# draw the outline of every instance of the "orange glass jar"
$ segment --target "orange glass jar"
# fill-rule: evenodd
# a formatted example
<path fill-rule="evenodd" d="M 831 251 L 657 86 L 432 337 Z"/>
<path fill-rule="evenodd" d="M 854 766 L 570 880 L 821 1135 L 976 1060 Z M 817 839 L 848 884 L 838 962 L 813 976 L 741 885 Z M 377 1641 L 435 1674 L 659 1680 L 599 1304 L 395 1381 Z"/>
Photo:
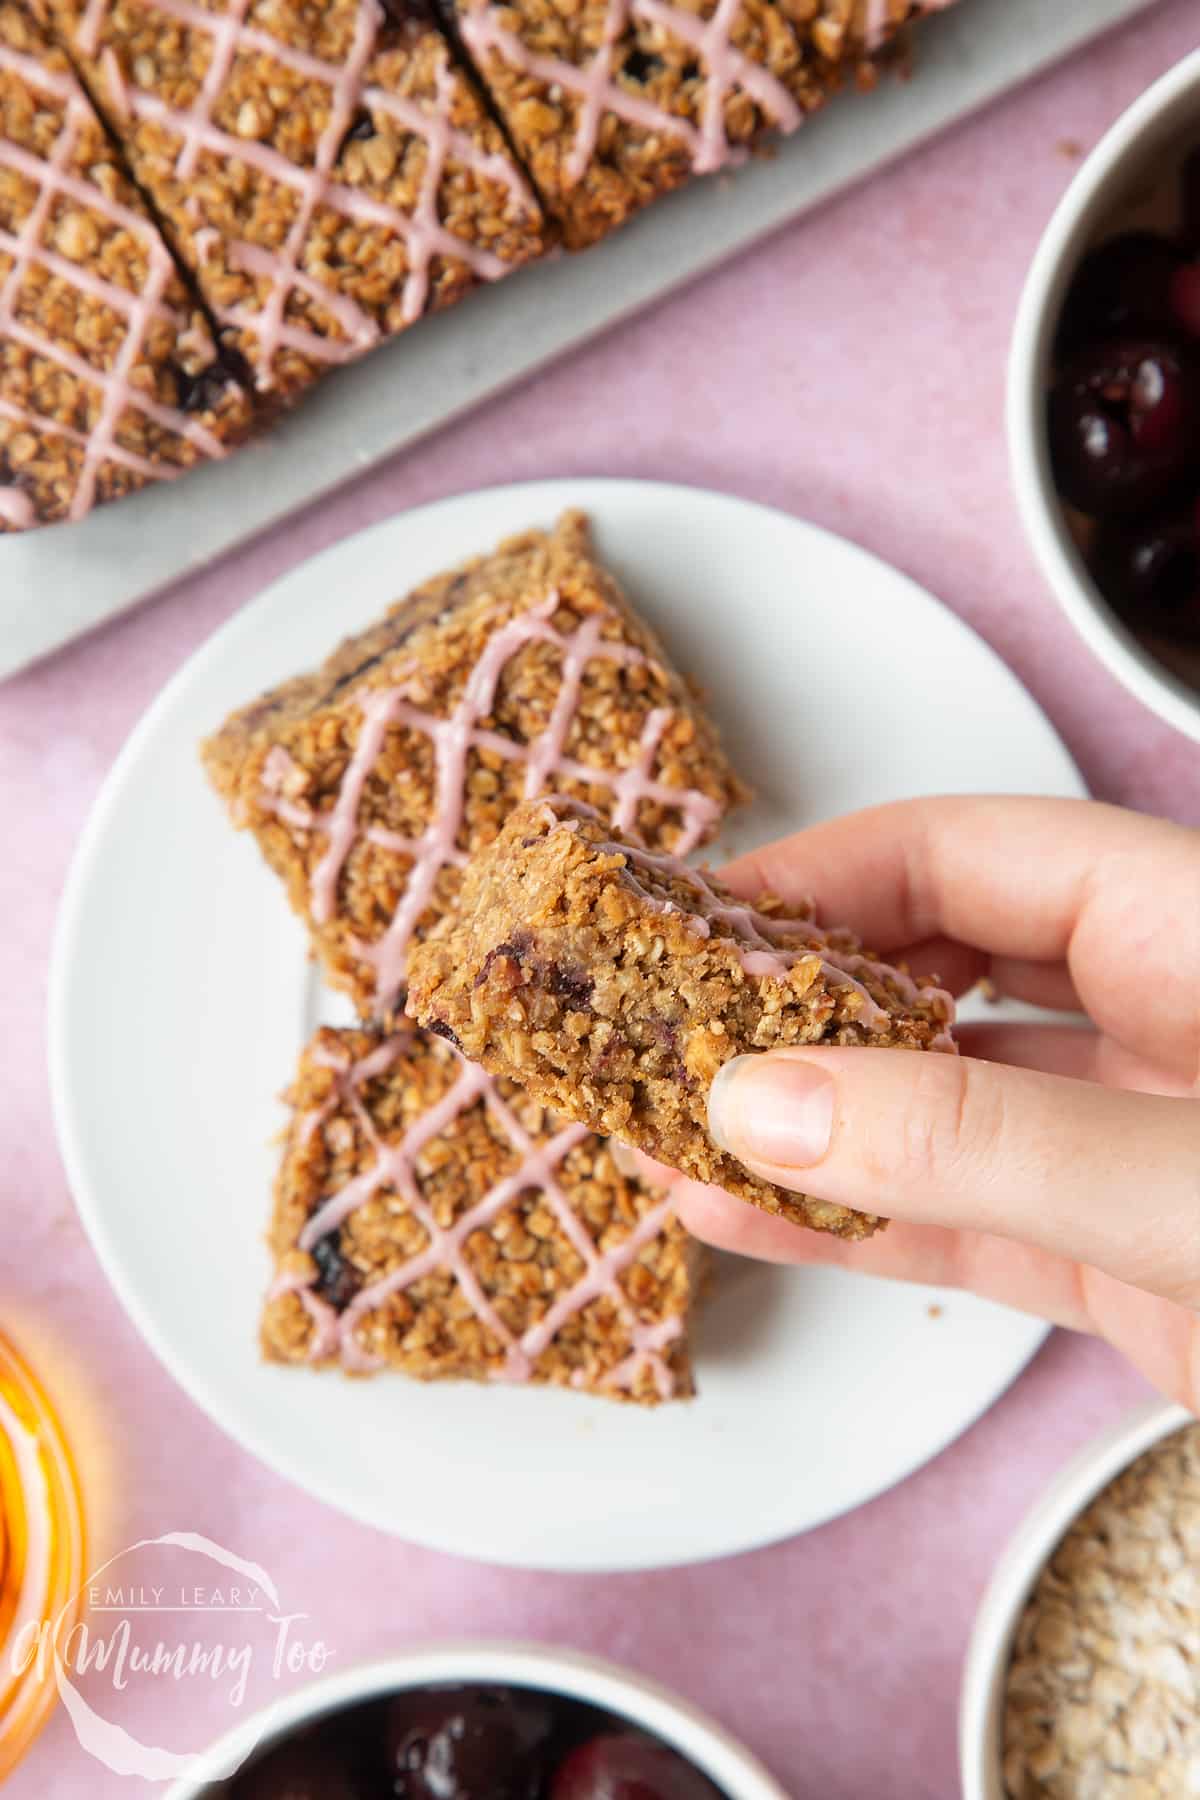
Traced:
<path fill-rule="evenodd" d="M 81 1503 L 75 1470 L 59 1424 L 42 1387 L 11 1345 L 0 1335 L 0 1782 L 7 1776 L 26 1751 L 52 1709 L 56 1693 L 51 1646 L 66 1635 L 79 1611 L 84 1573 L 84 1542 Z"/>

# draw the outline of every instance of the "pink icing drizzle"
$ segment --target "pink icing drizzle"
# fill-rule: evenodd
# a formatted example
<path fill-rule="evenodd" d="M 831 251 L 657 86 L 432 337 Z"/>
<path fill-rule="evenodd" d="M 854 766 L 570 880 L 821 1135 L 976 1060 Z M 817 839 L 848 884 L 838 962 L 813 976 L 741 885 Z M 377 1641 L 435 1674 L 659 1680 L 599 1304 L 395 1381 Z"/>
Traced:
<path fill-rule="evenodd" d="M 107 9 L 108 0 L 89 0 L 86 9 L 77 29 L 76 35 L 78 46 L 82 53 L 89 56 L 95 55 L 98 44 L 101 24 Z"/>
<path fill-rule="evenodd" d="M 707 71 L 698 149 L 693 166 L 698 173 L 714 172 L 730 160 L 730 148 L 725 137 L 724 112 L 726 96 L 738 86 L 787 134 L 797 129 L 804 119 L 800 108 L 784 86 L 766 69 L 735 48 L 731 34 L 743 0 L 720 0 L 712 19 L 706 23 L 684 9 L 672 7 L 661 0 L 632 0 L 635 13 L 682 39 L 697 52 Z"/>
<path fill-rule="evenodd" d="M 673 902 L 661 900 L 639 884 L 638 891 L 653 908 L 665 914 L 679 913 L 686 928 L 702 938 L 711 937 L 713 924 L 723 925 L 732 935 L 732 947 L 747 975 L 783 979 L 795 964 L 818 952 L 826 980 L 855 990 L 862 1002 L 857 1020 L 871 1031 L 887 1030 L 891 1021 L 885 1009 L 879 1006 L 856 975 L 865 974 L 893 986 L 909 1007 L 921 1006 L 951 1025 L 955 1015 L 955 1004 L 949 992 L 933 986 L 921 986 L 902 970 L 836 945 L 833 939 L 847 933 L 819 928 L 812 917 L 783 919 L 764 914 L 744 903 L 722 899 L 702 872 L 669 853 L 655 853 L 630 842 L 608 842 L 597 847 L 603 852 L 622 856 L 630 869 L 639 867 L 686 884 L 695 896 L 694 911 L 683 913 Z M 546 812 L 556 828 L 574 829 L 572 814 L 595 817 L 594 810 L 571 800 L 547 799 Z M 930 1048 L 956 1050 L 948 1031 L 939 1032 Z M 807 948 L 785 947 L 780 940 L 798 934 L 810 940 Z"/>
<path fill-rule="evenodd" d="M 219 246 L 221 242 L 220 234 L 214 227 L 202 227 L 194 232 L 192 238 L 193 249 L 198 260 L 202 262 L 208 257 L 210 251 Z"/>
<path fill-rule="evenodd" d="M 482 1323 L 504 1348 L 504 1361 L 497 1378 L 524 1383 L 532 1377 L 537 1362 L 566 1322 L 602 1296 L 612 1300 L 633 1349 L 601 1383 L 630 1389 L 647 1369 L 664 1399 L 674 1391 L 674 1377 L 663 1351 L 682 1334 L 679 1316 L 647 1325 L 638 1319 L 618 1280 L 670 1220 L 674 1208 L 668 1199 L 655 1203 L 616 1249 L 598 1251 L 555 1176 L 570 1151 L 590 1135 L 583 1126 L 571 1125 L 536 1145 L 503 1100 L 493 1079 L 449 1048 L 407 1026 L 356 1063 L 318 1049 L 313 1059 L 336 1071 L 334 1090 L 325 1104 L 296 1123 L 302 1140 L 320 1128 L 332 1112 L 347 1105 L 375 1154 L 373 1163 L 338 1193 L 330 1195 L 310 1217 L 298 1242 L 307 1251 L 384 1187 L 398 1194 L 428 1233 L 427 1248 L 361 1291 L 340 1315 L 295 1271 L 279 1275 L 268 1298 L 297 1293 L 315 1325 L 308 1356 L 315 1361 L 339 1355 L 345 1367 L 365 1372 L 382 1365 L 363 1348 L 355 1333 L 366 1314 L 436 1270 L 452 1276 Z M 581 1279 L 518 1339 L 505 1327 L 462 1253 L 472 1232 L 487 1228 L 519 1194 L 540 1189 L 558 1225 L 585 1267 Z M 422 1149 L 481 1101 L 518 1154 L 520 1164 L 448 1228 L 440 1227 L 420 1191 L 416 1165 Z M 360 1094 L 365 1083 L 385 1073 L 406 1049 L 420 1043 L 460 1064 L 460 1074 L 440 1100 L 414 1121 L 395 1144 L 382 1141 Z"/>
<path fill-rule="evenodd" d="M 106 48 L 100 59 L 100 67 L 114 113 L 123 121 L 127 121 L 132 117 L 129 91 L 119 59 L 111 48 Z"/>
<path fill-rule="evenodd" d="M 328 841 L 325 853 L 313 872 L 311 884 L 311 903 L 314 920 L 318 923 L 327 923 L 334 916 L 338 880 L 347 855 L 358 833 L 357 816 L 363 790 L 385 741 L 388 728 L 400 703 L 400 696 L 394 690 L 383 690 L 364 696 L 361 708 L 362 716 L 358 742 L 325 825 Z"/>
<path fill-rule="evenodd" d="M 720 0 L 710 21 L 660 0 L 610 0 L 601 45 L 585 68 L 531 51 L 517 35 L 501 24 L 496 8 L 488 4 L 466 14 L 460 25 L 465 42 L 482 59 L 489 51 L 546 84 L 565 89 L 582 99 L 572 148 L 563 166 L 568 186 L 580 181 L 594 152 L 601 119 L 608 111 L 636 126 L 680 140 L 687 146 L 696 172 L 711 172 L 733 161 L 737 155 L 725 137 L 724 107 L 731 90 L 740 87 L 783 132 L 792 132 L 802 121 L 803 114 L 784 84 L 733 45 L 732 31 L 742 0 Z M 680 39 L 696 51 L 706 70 L 701 129 L 622 87 L 613 77 L 613 52 L 633 13 Z"/>
<path fill-rule="evenodd" d="M 37 61 L 0 44 L 0 69 L 64 105 L 63 125 L 45 161 L 13 143 L 0 140 L 0 162 L 38 185 L 38 195 L 18 234 L 0 231 L 0 245 L 13 259 L 0 291 L 0 334 L 53 363 L 102 393 L 100 415 L 87 435 L 4 399 L 0 415 L 43 433 L 53 432 L 85 450 L 67 517 L 78 520 L 91 508 L 100 466 L 109 460 L 150 479 L 164 479 L 177 472 L 129 452 L 115 440 L 121 415 L 131 408 L 215 458 L 225 454 L 222 444 L 209 432 L 178 409 L 165 406 L 133 385 L 130 378 L 141 354 L 146 332 L 154 316 L 175 317 L 162 298 L 174 274 L 170 256 L 148 220 L 108 197 L 99 186 L 72 174 L 68 167 L 84 125 L 91 122 L 92 113 L 72 80 L 64 74 L 42 68 Z M 67 347 L 45 337 L 17 317 L 21 286 L 30 267 L 39 264 L 123 317 L 127 328 L 118 353 L 108 371 L 95 367 Z M 68 196 L 139 239 L 146 249 L 149 273 L 139 293 L 129 293 L 58 254 L 40 241 L 57 197 Z M 26 508 L 12 503 L 4 515 L 10 524 L 26 526 L 36 522 L 31 500 Z"/>
<path fill-rule="evenodd" d="M 889 0 L 866 0 L 863 21 L 863 35 L 866 48 L 872 51 L 880 47 L 886 36 L 890 22 L 889 15 Z"/>
<path fill-rule="evenodd" d="M 406 957 L 415 927 L 433 899 L 441 870 L 461 866 L 467 858 L 457 844 L 465 809 L 468 754 L 474 749 L 487 749 L 510 760 L 526 761 L 525 796 L 534 799 L 552 779 L 569 779 L 608 787 L 614 795 L 613 824 L 632 829 L 641 800 L 677 808 L 683 820 L 679 849 L 685 855 L 720 817 L 718 802 L 696 790 L 676 788 L 651 778 L 649 770 L 672 713 L 660 707 L 648 715 L 634 763 L 622 770 L 586 765 L 564 754 L 588 662 L 599 657 L 628 665 L 648 660 L 638 648 L 602 636 L 612 614 L 592 614 L 566 637 L 551 624 L 560 597 L 554 593 L 494 631 L 469 677 L 456 708 L 444 719 L 422 710 L 411 700 L 409 684 L 363 691 L 359 737 L 331 809 L 320 814 L 286 796 L 286 787 L 296 768 L 285 749 L 275 745 L 263 764 L 261 805 L 295 829 L 324 832 L 329 841 L 311 879 L 310 900 L 313 922 L 324 925 L 336 915 L 338 883 L 348 854 L 359 837 L 413 859 L 404 892 L 383 936 L 373 944 L 355 943 L 355 952 L 376 971 L 377 1009 L 387 1011 L 403 984 Z M 428 826 L 412 839 L 373 826 L 362 834 L 357 821 L 363 795 L 389 730 L 395 724 L 423 732 L 433 741 L 436 788 Z M 545 733 L 525 746 L 479 725 L 494 707 L 498 682 L 508 662 L 524 645 L 546 641 L 562 654 L 561 682 Z"/>
<path fill-rule="evenodd" d="M 874 51 L 882 47 L 892 29 L 889 0 L 866 0 L 864 15 L 863 34 L 865 45 L 868 51 Z M 929 13 L 944 10 L 956 0 L 916 0 L 907 10 L 917 17 Z M 897 27 L 902 21 L 896 20 Z"/>
<path fill-rule="evenodd" d="M 85 434 L 54 419 L 17 406 L 0 396 L 0 416 L 18 424 L 47 433 L 53 433 L 87 450 L 89 440 Z M 142 475 L 148 480 L 173 478 L 179 471 L 162 468 L 131 452 L 121 451 L 118 455 L 114 449 L 109 458 Z"/>
<path fill-rule="evenodd" d="M 437 122 L 449 149 L 457 159 L 508 190 L 514 201 L 530 215 L 535 209 L 535 202 L 528 184 L 515 163 L 502 152 L 482 152 L 468 134 L 452 126 L 448 103 Z M 408 97 L 390 92 L 373 83 L 363 88 L 362 102 L 369 110 L 390 115 L 411 133 L 421 134 L 429 129 L 429 116 L 423 108 Z M 451 96 L 448 92 L 444 98 L 448 102 Z"/>
<path fill-rule="evenodd" d="M 192 108 L 180 111 L 152 94 L 127 86 L 124 99 L 135 117 L 153 120 L 179 133 L 182 141 L 174 173 L 187 180 L 203 149 L 221 160 L 245 163 L 298 193 L 300 203 L 284 244 L 278 252 L 247 242 L 229 244 L 230 263 L 271 284 L 262 307 L 241 304 L 218 310 L 221 320 L 257 335 L 261 361 L 259 386 L 271 387 L 274 356 L 285 346 L 329 364 L 347 361 L 380 340 L 380 326 L 351 299 L 299 267 L 300 260 L 317 206 L 328 206 L 350 219 L 394 232 L 405 244 L 408 268 L 402 295 L 402 313 L 408 323 L 420 316 L 427 302 L 432 260 L 438 255 L 464 262 L 481 280 L 496 280 L 509 266 L 490 250 L 459 238 L 442 225 L 438 212 L 439 188 L 449 156 L 481 177 L 505 186 L 520 211 L 532 217 L 535 204 L 517 169 L 502 154 L 485 152 L 450 120 L 456 84 L 447 60 L 438 67 L 435 99 L 428 106 L 362 82 L 384 17 L 377 0 L 359 0 L 353 44 L 342 66 L 326 62 L 244 22 L 250 0 L 233 0 L 220 16 L 188 0 L 147 0 L 156 10 L 212 38 L 211 60 Z M 310 167 L 300 166 L 269 145 L 231 135 L 215 124 L 213 115 L 238 53 L 258 52 L 330 90 L 329 112 Z M 412 216 L 332 179 L 332 170 L 358 104 L 388 114 L 424 140 L 426 154 L 419 195 Z M 331 340 L 284 317 L 293 291 L 306 295 L 337 323 L 346 341 Z M 93 0 L 77 37 L 82 50 L 93 55 L 100 38 L 108 0 Z"/>

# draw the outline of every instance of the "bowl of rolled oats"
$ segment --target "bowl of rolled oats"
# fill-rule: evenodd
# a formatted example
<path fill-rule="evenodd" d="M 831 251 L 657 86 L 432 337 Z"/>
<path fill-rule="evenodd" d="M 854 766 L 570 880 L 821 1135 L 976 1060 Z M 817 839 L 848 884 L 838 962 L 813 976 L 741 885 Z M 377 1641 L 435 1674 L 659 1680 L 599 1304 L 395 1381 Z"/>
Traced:
<path fill-rule="evenodd" d="M 1200 1794 L 1200 1421 L 1183 1407 L 1154 1401 L 1090 1444 L 1064 1469 L 1019 1527 L 995 1569 L 978 1612 L 965 1667 L 958 1724 L 963 1800 L 1153 1800 Z"/>

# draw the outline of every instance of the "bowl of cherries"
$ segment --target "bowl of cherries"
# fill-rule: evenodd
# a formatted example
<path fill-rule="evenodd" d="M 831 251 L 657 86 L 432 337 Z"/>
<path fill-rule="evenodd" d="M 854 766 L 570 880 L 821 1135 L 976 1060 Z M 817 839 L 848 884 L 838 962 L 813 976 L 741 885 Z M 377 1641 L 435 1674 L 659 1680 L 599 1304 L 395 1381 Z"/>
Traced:
<path fill-rule="evenodd" d="M 167 1800 L 787 1800 L 784 1791 L 739 1742 L 689 1704 L 632 1672 L 574 1652 L 523 1645 L 462 1644 L 416 1651 L 347 1671 L 286 1696 L 212 1746 L 190 1775 L 173 1785 Z"/>
<path fill-rule="evenodd" d="M 1018 311 L 1009 365 L 1008 428 L 1012 470 L 1020 510 L 1037 558 L 1067 614 L 1111 672 L 1152 709 L 1184 732 L 1200 740 L 1200 52 L 1196 52 L 1151 87 L 1104 137 L 1081 167 L 1050 222 L 1031 266 Z"/>

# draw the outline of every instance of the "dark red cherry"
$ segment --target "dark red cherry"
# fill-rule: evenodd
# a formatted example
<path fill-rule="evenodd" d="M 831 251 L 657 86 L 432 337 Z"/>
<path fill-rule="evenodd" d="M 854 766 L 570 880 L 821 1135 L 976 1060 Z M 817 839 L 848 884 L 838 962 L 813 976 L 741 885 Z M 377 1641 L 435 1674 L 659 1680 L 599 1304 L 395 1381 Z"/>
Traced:
<path fill-rule="evenodd" d="M 318 1275 L 314 1286 L 318 1295 L 338 1311 L 344 1311 L 362 1286 L 363 1276 L 356 1266 L 341 1254 L 340 1233 L 334 1230 L 313 1244 L 311 1253 L 317 1265 Z"/>
<path fill-rule="evenodd" d="M 693 1765 L 667 1746 L 629 1732 L 596 1737 L 577 1747 L 558 1768 L 550 1789 L 550 1800 L 721 1800 L 717 1789 Z"/>
<path fill-rule="evenodd" d="M 1095 345 L 1080 352 L 1062 369 L 1051 392 L 1049 407 L 1050 452 L 1057 487 L 1067 502 L 1086 513 L 1130 515 L 1157 505 L 1176 489 L 1200 458 L 1200 357 L 1169 338 L 1127 338 Z"/>
<path fill-rule="evenodd" d="M 1190 508 L 1160 520 L 1102 527 L 1093 546 L 1092 561 L 1098 582 L 1115 610 L 1133 627 L 1180 644 L 1200 644 L 1200 498 Z"/>
<path fill-rule="evenodd" d="M 1130 231 L 1102 243 L 1084 256 L 1069 288 L 1063 308 L 1058 333 L 1059 353 L 1065 355 L 1101 337 L 1166 329 L 1172 322 L 1171 282 L 1185 259 L 1184 253 L 1168 239 L 1147 231 Z"/>
<path fill-rule="evenodd" d="M 1181 239 L 1190 252 L 1200 256 L 1200 146 L 1196 146 L 1185 158 L 1180 171 L 1180 199 Z"/>
<path fill-rule="evenodd" d="M 1173 322 L 1187 336 L 1200 340 L 1200 257 L 1179 267 L 1172 276 L 1169 293 Z"/>
<path fill-rule="evenodd" d="M 385 1730 L 387 1768 L 392 1778 L 395 1800 L 536 1800 L 541 1791 L 548 1746 L 555 1725 L 551 1699 L 528 1690 L 480 1686 L 416 1691 L 398 1694 L 389 1705 Z"/>
<path fill-rule="evenodd" d="M 309 1734 L 291 1739 L 238 1776 L 231 1789 L 231 1800 L 368 1800 L 368 1796 L 345 1769 L 336 1750 Z"/>

